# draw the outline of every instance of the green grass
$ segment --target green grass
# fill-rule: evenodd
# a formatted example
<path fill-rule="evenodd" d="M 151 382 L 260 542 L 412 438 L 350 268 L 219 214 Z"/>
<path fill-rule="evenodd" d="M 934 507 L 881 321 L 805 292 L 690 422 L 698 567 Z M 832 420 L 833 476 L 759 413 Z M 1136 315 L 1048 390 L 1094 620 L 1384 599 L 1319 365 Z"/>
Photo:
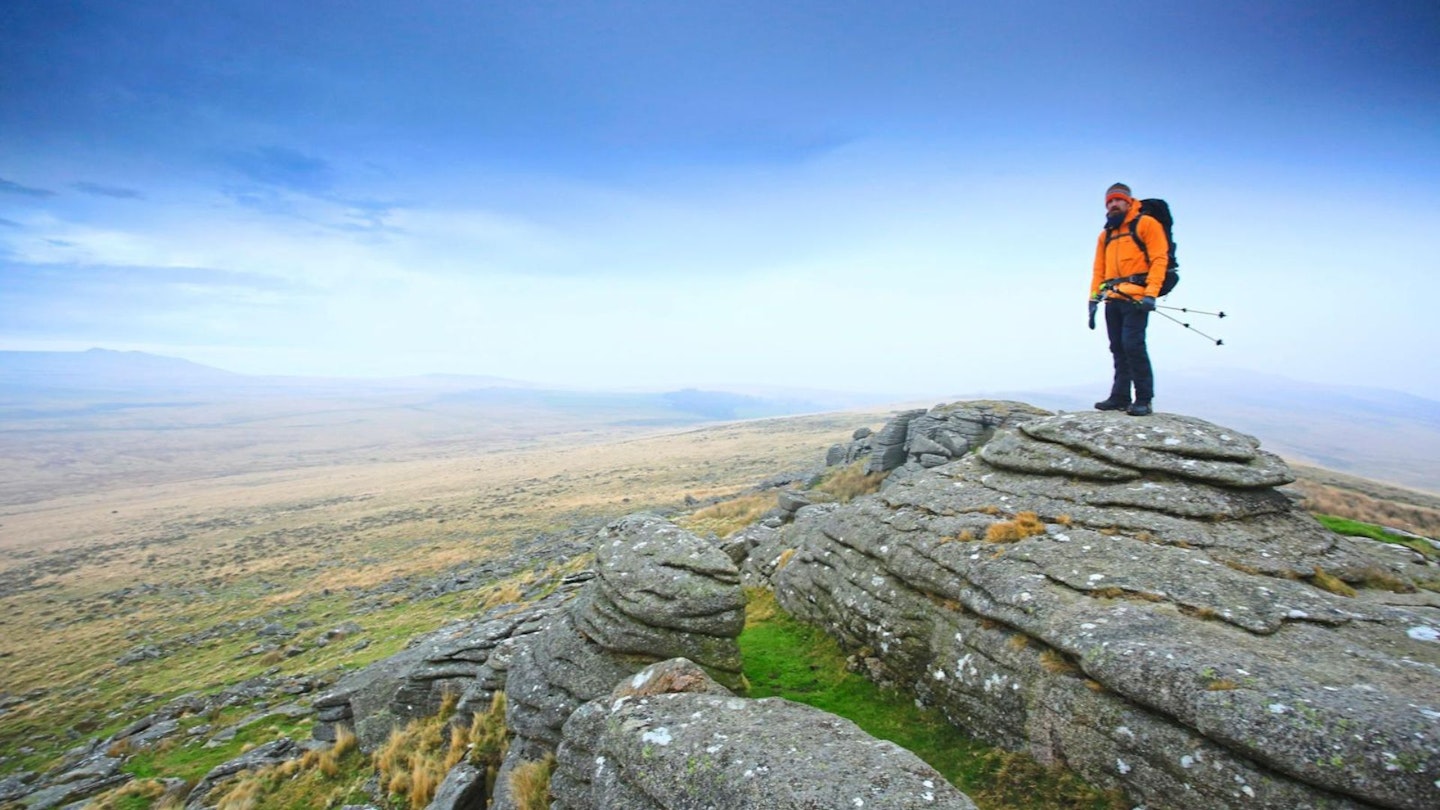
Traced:
<path fill-rule="evenodd" d="M 894 742 L 919 756 L 975 801 L 982 810 L 1037 810 L 1042 807 L 1099 810 L 1125 806 L 1116 793 L 1097 790 L 1066 770 L 1044 767 L 1025 755 L 993 748 L 963 735 L 938 712 L 918 709 L 911 697 L 896 691 L 883 691 L 866 679 L 845 669 L 845 654 L 835 641 L 821 631 L 792 619 L 774 605 L 773 595 L 759 590 L 749 592 L 752 619 L 739 639 L 751 698 L 781 697 L 812 706 L 849 719 L 872 736 Z"/>
<path fill-rule="evenodd" d="M 236 757 L 247 749 L 283 737 L 300 740 L 310 737 L 311 718 L 291 718 L 276 716 L 257 720 L 238 730 L 234 738 L 222 745 L 212 748 L 204 748 L 204 738 L 181 741 L 176 737 L 160 742 L 155 748 L 139 751 L 129 756 L 122 769 L 139 779 L 165 777 L 198 780 L 214 767 Z M 238 721 L 254 709 L 233 707 L 217 715 L 214 727 L 220 729 Z"/>
<path fill-rule="evenodd" d="M 1363 536 L 1379 541 L 1402 546 L 1409 548 L 1432 560 L 1440 559 L 1440 553 L 1429 543 L 1421 539 L 1398 536 L 1385 531 L 1381 526 L 1331 515 L 1316 513 L 1315 517 L 1324 525 L 1336 533 L 1348 536 Z"/>

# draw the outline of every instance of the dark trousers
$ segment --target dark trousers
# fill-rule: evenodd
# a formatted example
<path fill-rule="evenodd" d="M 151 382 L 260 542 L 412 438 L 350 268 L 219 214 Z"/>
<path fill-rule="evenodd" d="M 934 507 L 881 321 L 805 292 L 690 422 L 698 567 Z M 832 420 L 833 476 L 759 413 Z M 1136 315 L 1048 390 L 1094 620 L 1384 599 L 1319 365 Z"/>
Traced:
<path fill-rule="evenodd" d="M 1146 346 L 1146 331 L 1149 313 L 1134 303 L 1118 300 L 1108 300 L 1105 307 L 1105 318 L 1114 368 L 1114 378 L 1110 395 L 1111 400 L 1149 404 L 1153 398 L 1153 373 Z M 1132 383 L 1134 390 L 1133 401 L 1131 394 Z"/>

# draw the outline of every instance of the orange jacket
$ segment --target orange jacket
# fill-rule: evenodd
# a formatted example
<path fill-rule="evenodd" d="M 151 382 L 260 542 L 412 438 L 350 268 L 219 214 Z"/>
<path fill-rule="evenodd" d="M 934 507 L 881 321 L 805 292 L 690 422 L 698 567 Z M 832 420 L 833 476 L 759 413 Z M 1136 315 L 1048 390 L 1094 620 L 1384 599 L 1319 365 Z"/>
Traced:
<path fill-rule="evenodd" d="M 1090 292 L 1092 300 L 1099 293 L 1101 284 L 1107 280 L 1142 274 L 1146 276 L 1146 284 L 1122 283 L 1108 292 L 1108 298 L 1126 300 L 1125 295 L 1136 301 L 1145 296 L 1158 297 L 1167 269 L 1169 253 L 1169 245 L 1162 226 L 1155 218 L 1140 215 L 1140 200 L 1133 200 L 1124 220 L 1112 233 L 1102 230 L 1097 242 Z M 1136 234 L 1144 243 L 1149 256 L 1148 268 L 1144 254 L 1130 234 L 1131 221 L 1139 217 Z M 1107 234 L 1111 237 L 1107 245 Z"/>

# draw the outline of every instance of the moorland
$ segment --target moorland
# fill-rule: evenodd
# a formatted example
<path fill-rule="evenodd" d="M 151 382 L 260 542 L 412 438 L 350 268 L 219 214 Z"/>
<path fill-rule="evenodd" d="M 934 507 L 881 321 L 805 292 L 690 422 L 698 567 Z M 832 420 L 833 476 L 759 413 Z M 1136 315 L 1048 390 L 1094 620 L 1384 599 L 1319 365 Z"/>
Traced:
<path fill-rule="evenodd" d="M 343 391 L 223 396 L 151 398 L 52 390 L 45 400 L 6 401 L 0 452 L 0 776 L 50 768 L 78 743 L 107 736 L 183 693 L 211 693 L 259 678 L 313 678 L 322 683 L 400 651 L 416 637 L 519 595 L 530 585 L 585 564 L 580 557 L 534 552 L 536 537 L 584 531 L 640 509 L 691 519 L 692 528 L 724 535 L 728 522 L 694 522 L 696 511 L 746 498 L 762 481 L 819 469 L 827 446 L 846 441 L 857 427 L 879 428 L 893 408 L 735 420 L 697 412 L 692 402 L 649 398 L 455 392 Z M 1440 534 L 1440 497 L 1316 467 L 1298 467 L 1297 492 L 1313 510 L 1433 536 Z M 250 707 L 238 707 L 203 718 L 207 726 L 239 722 Z M 265 732 L 293 733 L 289 724 Z"/>

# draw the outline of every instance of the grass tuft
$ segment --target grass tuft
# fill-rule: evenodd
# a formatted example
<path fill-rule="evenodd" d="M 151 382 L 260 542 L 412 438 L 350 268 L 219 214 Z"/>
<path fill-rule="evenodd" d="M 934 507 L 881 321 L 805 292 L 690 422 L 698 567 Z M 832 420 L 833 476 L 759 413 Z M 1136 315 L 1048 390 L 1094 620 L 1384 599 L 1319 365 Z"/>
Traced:
<path fill-rule="evenodd" d="M 549 791 L 549 786 L 555 763 L 554 755 L 550 755 L 539 761 L 525 762 L 517 766 L 510 775 L 510 791 L 518 810 L 544 810 L 550 806 L 551 797 Z"/>
<path fill-rule="evenodd" d="M 1356 590 L 1339 578 L 1325 571 L 1320 566 L 1315 566 L 1313 576 L 1309 579 L 1312 585 L 1335 594 L 1347 597 L 1353 597 L 1357 595 Z"/>
<path fill-rule="evenodd" d="M 777 560 L 776 567 L 777 571 L 785 568 L 796 554 L 797 550 L 793 548 L 789 548 L 784 550 L 779 556 Z"/>
<path fill-rule="evenodd" d="M 687 516 L 677 518 L 676 523 L 689 531 L 703 535 L 709 533 L 721 537 L 725 537 L 752 524 L 769 511 L 777 507 L 777 497 L 775 492 L 769 491 L 742 495 L 701 509 Z"/>
<path fill-rule="evenodd" d="M 506 701 L 503 691 L 497 691 L 494 695 L 488 711 L 474 713 L 469 732 L 470 744 L 469 761 L 477 767 L 488 769 L 490 780 L 502 762 L 508 749 L 509 732 L 505 723 Z"/>
<path fill-rule="evenodd" d="M 435 767 L 433 762 L 417 757 L 412 759 L 410 775 L 408 796 L 410 810 L 424 810 L 429 804 L 434 795 L 445 772 Z"/>
<path fill-rule="evenodd" d="M 859 497 L 877 492 L 888 473 L 864 473 L 868 460 L 864 458 L 829 474 L 811 489 L 834 496 L 840 502 L 844 503 Z"/>
<path fill-rule="evenodd" d="M 1053 649 L 1044 649 L 1040 655 L 1040 665 L 1048 673 L 1060 675 L 1080 675 L 1080 668 L 1061 652 Z"/>
<path fill-rule="evenodd" d="M 403 797 L 411 810 L 419 810 L 429 804 L 438 786 L 450 769 L 470 752 L 475 717 L 470 723 L 452 722 L 460 694 L 448 689 L 443 693 L 439 711 L 431 717 L 414 719 L 403 728 L 394 729 L 388 739 L 372 756 L 372 765 L 379 773 L 379 780 L 389 794 L 396 799 Z M 501 723 L 503 727 L 503 699 L 500 704 Z"/>
<path fill-rule="evenodd" d="M 987 528 L 984 541 L 992 543 L 1005 543 L 1016 542 L 1027 537 L 1045 534 L 1045 523 L 1040 520 L 1035 512 L 1026 511 L 1018 513 L 1013 520 L 994 523 Z"/>

